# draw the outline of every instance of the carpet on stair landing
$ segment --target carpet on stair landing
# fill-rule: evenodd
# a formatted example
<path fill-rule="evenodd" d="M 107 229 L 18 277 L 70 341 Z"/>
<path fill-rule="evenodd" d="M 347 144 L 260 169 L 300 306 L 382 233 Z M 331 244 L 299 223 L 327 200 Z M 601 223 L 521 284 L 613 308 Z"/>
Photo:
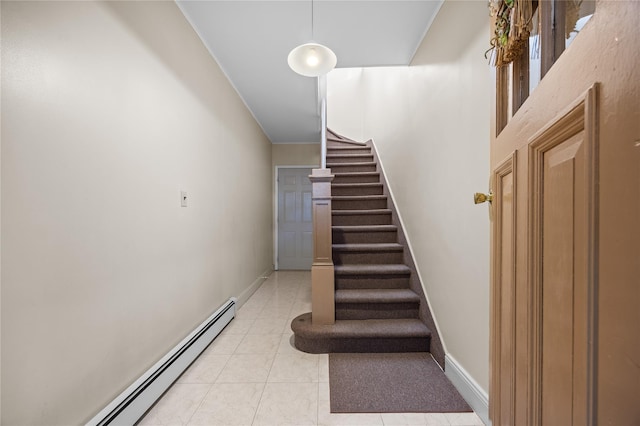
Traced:
<path fill-rule="evenodd" d="M 429 353 L 330 353 L 329 358 L 330 404 L 332 413 L 347 413 L 424 412 L 468 412 L 472 410 L 451 383 Z"/>

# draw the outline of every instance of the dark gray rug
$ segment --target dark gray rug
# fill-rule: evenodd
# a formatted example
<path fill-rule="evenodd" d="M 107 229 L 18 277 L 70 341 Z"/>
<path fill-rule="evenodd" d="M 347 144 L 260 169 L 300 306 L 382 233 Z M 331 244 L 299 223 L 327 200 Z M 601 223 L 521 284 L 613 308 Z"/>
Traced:
<path fill-rule="evenodd" d="M 468 412 L 472 410 L 451 383 L 429 353 L 331 353 L 329 357 L 330 403 L 332 413 L 431 412 Z"/>

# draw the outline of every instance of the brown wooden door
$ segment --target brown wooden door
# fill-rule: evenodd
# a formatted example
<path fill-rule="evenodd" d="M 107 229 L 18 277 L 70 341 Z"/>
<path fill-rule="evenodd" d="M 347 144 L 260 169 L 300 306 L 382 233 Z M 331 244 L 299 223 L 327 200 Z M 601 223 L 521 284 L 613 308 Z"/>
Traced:
<path fill-rule="evenodd" d="M 598 2 L 594 15 L 563 54 L 557 58 L 540 83 L 513 115 L 504 109 L 516 104 L 500 96 L 500 86 L 509 80 L 505 71 L 497 71 L 498 86 L 491 151 L 492 229 L 491 352 L 490 417 L 495 425 L 537 425 L 640 424 L 640 408 L 636 398 L 640 391 L 640 318 L 638 304 L 640 297 L 638 276 L 640 193 L 640 74 L 638 17 L 640 13 L 640 2 L 628 1 Z M 617 209 L 608 207 L 613 199 Z"/>

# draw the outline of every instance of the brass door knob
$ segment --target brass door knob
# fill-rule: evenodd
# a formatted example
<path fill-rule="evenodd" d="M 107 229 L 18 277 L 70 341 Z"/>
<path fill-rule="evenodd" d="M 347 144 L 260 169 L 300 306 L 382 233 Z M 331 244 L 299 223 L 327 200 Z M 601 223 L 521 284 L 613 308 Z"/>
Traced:
<path fill-rule="evenodd" d="M 493 195 L 491 191 L 489 194 L 477 193 L 474 194 L 474 202 L 475 204 L 479 204 L 489 201 L 487 202 L 491 203 L 493 199 Z"/>

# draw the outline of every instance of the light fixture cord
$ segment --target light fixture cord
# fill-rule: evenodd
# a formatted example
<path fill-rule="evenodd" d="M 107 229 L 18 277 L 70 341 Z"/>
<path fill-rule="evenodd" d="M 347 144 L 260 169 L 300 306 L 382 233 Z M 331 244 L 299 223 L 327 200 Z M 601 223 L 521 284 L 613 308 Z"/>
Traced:
<path fill-rule="evenodd" d="M 311 24 L 312 34 L 311 39 L 314 40 L 314 4 L 313 0 L 311 0 L 311 9 L 312 7 L 311 14 Z"/>

